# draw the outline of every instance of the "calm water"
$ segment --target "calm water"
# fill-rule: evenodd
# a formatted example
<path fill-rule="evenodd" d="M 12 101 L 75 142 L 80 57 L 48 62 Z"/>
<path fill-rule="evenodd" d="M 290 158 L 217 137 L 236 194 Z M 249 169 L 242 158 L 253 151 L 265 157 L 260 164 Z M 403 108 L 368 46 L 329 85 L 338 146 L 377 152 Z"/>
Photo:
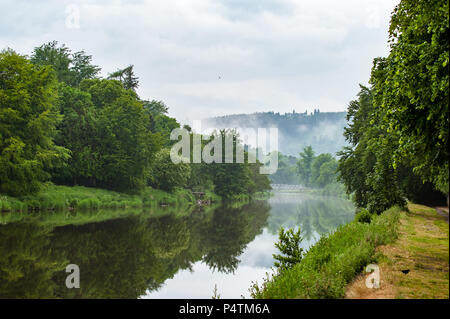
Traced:
<path fill-rule="evenodd" d="M 279 227 L 301 227 L 304 239 L 302 244 L 305 249 L 318 240 L 320 236 L 353 219 L 354 206 L 348 201 L 330 197 L 322 197 L 293 193 L 277 193 L 270 200 L 253 202 L 238 208 L 225 206 L 187 213 L 162 210 L 154 211 L 124 211 L 85 213 L 18 214 L 0 215 L 0 298 L 211 298 L 215 284 L 222 298 L 233 298 L 248 297 L 248 289 L 253 281 L 261 282 L 267 272 L 271 271 Z M 69 264 L 76 264 L 80 267 L 81 289 L 67 289 L 65 285 L 66 274 L 65 267 Z"/>

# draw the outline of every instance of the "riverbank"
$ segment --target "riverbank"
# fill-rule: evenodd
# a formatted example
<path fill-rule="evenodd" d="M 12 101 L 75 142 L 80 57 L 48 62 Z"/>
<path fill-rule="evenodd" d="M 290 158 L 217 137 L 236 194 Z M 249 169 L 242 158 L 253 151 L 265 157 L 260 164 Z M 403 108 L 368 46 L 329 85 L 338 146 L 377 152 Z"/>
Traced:
<path fill-rule="evenodd" d="M 346 298 L 370 299 L 381 298 L 415 298 L 428 299 L 449 298 L 449 237 L 448 212 L 438 212 L 434 209 L 425 206 L 410 204 L 407 212 L 401 212 L 398 240 L 388 245 L 378 247 L 376 252 L 377 258 L 377 263 L 380 268 L 380 289 L 368 289 L 365 285 L 366 274 L 361 274 L 346 287 Z"/>
<path fill-rule="evenodd" d="M 143 190 L 139 195 L 133 195 L 95 188 L 79 186 L 61 186 L 48 184 L 36 195 L 25 196 L 16 198 L 4 195 L 0 195 L 0 212 L 7 212 L 46 211 L 81 210 L 116 209 L 134 208 L 158 206 L 188 206 L 197 205 L 197 200 L 194 194 L 189 190 L 178 188 L 170 193 L 148 187 Z M 221 200 L 220 196 L 208 191 L 202 194 L 202 202 L 216 202 Z"/>
<path fill-rule="evenodd" d="M 397 237 L 398 226 L 401 209 L 395 206 L 378 216 L 374 216 L 369 224 L 353 221 L 340 227 L 334 232 L 322 238 L 306 252 L 301 262 L 280 274 L 267 278 L 261 286 L 256 283 L 249 289 L 253 298 L 283 299 L 288 298 L 344 298 L 346 285 L 368 264 L 375 261 L 376 246 L 384 245 L 394 241 Z"/>

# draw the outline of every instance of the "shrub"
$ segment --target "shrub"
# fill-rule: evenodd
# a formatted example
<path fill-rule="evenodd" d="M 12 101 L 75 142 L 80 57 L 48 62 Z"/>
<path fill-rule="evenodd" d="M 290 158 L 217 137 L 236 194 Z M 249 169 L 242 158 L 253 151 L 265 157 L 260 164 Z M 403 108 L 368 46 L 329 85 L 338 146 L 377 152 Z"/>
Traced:
<path fill-rule="evenodd" d="M 292 229 L 285 231 L 282 226 L 279 231 L 279 241 L 275 245 L 282 254 L 273 254 L 274 259 L 278 260 L 273 264 L 277 268 L 279 272 L 286 270 L 290 268 L 301 261 L 303 252 L 303 249 L 299 247 L 302 240 L 300 233 L 300 229 L 296 232 Z"/>
<path fill-rule="evenodd" d="M 356 214 L 355 219 L 357 222 L 364 223 L 370 223 L 372 219 L 372 215 L 368 210 L 364 209 L 363 209 L 358 213 Z"/>

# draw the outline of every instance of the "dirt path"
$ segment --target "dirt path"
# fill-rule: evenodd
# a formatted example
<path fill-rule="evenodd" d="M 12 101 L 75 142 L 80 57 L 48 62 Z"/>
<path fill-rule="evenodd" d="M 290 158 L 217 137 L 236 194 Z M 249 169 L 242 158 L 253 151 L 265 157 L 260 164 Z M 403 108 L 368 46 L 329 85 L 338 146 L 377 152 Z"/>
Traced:
<path fill-rule="evenodd" d="M 437 212 L 437 213 L 446 218 L 447 224 L 449 224 L 449 211 L 447 207 L 435 207 L 435 208 Z"/>
<path fill-rule="evenodd" d="M 449 298 L 449 236 L 448 213 L 424 206 L 409 204 L 409 212 L 402 213 L 399 229 L 399 237 L 397 241 L 388 245 L 378 247 L 375 258 L 380 270 L 380 288 L 367 288 L 365 282 L 368 274 L 364 273 L 355 278 L 346 288 L 346 298 L 374 299 L 381 298 Z"/>

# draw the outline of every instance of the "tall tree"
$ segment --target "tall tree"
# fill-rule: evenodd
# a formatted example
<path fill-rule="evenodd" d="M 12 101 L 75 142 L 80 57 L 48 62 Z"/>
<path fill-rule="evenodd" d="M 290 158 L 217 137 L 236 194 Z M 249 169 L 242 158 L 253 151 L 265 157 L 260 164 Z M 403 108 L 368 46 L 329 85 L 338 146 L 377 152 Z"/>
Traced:
<path fill-rule="evenodd" d="M 98 112 L 97 125 L 97 134 L 91 144 L 99 155 L 99 168 L 96 173 L 95 186 L 109 188 L 121 191 L 136 190 L 145 185 L 145 174 L 151 164 L 154 155 L 159 149 L 161 145 L 161 139 L 159 134 L 155 134 L 148 130 L 149 117 L 137 95 L 134 91 L 125 89 L 119 81 L 104 79 L 83 80 L 80 89 L 90 94 L 92 101 Z"/>
<path fill-rule="evenodd" d="M 424 181 L 431 181 L 443 192 L 448 194 L 449 165 L 448 136 L 449 118 L 449 0 L 401 0 L 392 14 L 389 31 L 390 53 L 388 57 L 375 59 L 371 77 L 371 82 L 374 89 L 374 104 L 384 110 L 384 123 L 387 127 L 390 134 L 398 134 L 399 138 L 398 148 L 394 150 L 394 165 L 406 158 L 412 158 L 415 172 L 419 173 Z"/>
<path fill-rule="evenodd" d="M 53 141 L 57 125 L 61 119 L 56 101 L 57 96 L 56 89 L 57 82 L 50 67 L 37 68 L 24 57 L 17 54 L 13 51 L 9 50 L 0 52 L 0 193 L 5 193 L 11 195 L 24 195 L 38 191 L 41 182 L 49 178 L 48 170 L 54 166 L 63 163 L 69 156 L 67 149 L 55 145 Z"/>
<path fill-rule="evenodd" d="M 301 181 L 306 185 L 304 186 L 309 186 L 311 185 L 311 181 L 312 165 L 315 155 L 313 150 L 311 146 L 308 146 L 304 148 L 303 152 L 299 152 L 300 158 L 297 163 L 298 174 L 299 174 Z"/>
<path fill-rule="evenodd" d="M 340 156 L 338 168 L 339 178 L 345 185 L 348 193 L 353 194 L 355 203 L 359 207 L 367 207 L 371 213 L 379 213 L 395 205 L 404 205 L 406 199 L 423 201 L 430 195 L 434 197 L 432 185 L 423 183 L 414 173 L 410 162 L 404 160 L 394 167 L 393 162 L 393 155 L 399 146 L 399 132 L 389 132 L 384 125 L 384 110 L 375 106 L 373 100 L 373 94 L 371 89 L 361 86 L 361 90 L 358 95 L 358 99 L 350 103 L 347 116 L 349 124 L 345 129 L 345 135 L 351 146 L 344 148 L 338 155 Z"/>
<path fill-rule="evenodd" d="M 138 77 L 134 75 L 133 65 L 131 65 L 123 69 L 120 69 L 110 74 L 108 78 L 118 80 L 122 82 L 123 86 L 127 89 L 136 90 L 139 85 Z"/>
<path fill-rule="evenodd" d="M 92 56 L 88 55 L 83 51 L 72 53 L 71 50 L 64 45 L 59 46 L 57 41 L 53 41 L 35 48 L 30 59 L 33 64 L 40 66 L 51 66 L 55 72 L 58 80 L 72 86 L 79 86 L 79 85 L 83 79 L 91 79 L 97 76 L 101 69 L 97 66 L 91 64 Z"/>

